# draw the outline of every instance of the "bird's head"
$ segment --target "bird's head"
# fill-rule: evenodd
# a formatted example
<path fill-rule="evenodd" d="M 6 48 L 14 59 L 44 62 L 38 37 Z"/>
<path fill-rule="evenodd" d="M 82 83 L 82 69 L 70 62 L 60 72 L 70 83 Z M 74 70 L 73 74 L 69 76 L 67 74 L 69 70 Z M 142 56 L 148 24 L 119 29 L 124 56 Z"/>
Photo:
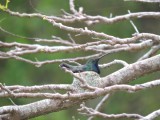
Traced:
<path fill-rule="evenodd" d="M 92 58 L 87 61 L 86 64 L 89 65 L 94 65 L 98 66 L 98 63 L 100 59 L 106 55 L 108 54 L 104 54 L 96 58 Z"/>
<path fill-rule="evenodd" d="M 91 64 L 98 65 L 99 58 L 91 58 L 93 59 L 89 59 L 86 64 Z"/>

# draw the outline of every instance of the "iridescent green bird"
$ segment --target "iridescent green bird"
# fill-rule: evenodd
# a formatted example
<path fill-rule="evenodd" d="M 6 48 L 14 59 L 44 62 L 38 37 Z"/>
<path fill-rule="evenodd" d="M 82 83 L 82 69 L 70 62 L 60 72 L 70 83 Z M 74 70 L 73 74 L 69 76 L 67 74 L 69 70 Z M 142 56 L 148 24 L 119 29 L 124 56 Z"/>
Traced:
<path fill-rule="evenodd" d="M 94 58 L 90 59 L 85 63 L 87 64 L 76 66 L 70 65 L 66 63 L 61 63 L 60 66 L 62 69 L 64 67 L 68 69 L 69 71 L 70 69 L 73 73 L 77 73 L 87 71 L 93 71 L 99 74 L 100 74 L 100 70 L 98 65 L 98 61 L 104 56 L 107 54 L 101 56 L 97 58 Z"/>

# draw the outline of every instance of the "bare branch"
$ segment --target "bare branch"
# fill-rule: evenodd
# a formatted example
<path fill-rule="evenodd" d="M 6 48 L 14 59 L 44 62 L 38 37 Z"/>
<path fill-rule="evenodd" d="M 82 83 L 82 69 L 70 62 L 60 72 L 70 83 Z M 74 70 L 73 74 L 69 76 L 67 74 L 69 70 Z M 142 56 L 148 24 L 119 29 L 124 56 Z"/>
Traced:
<path fill-rule="evenodd" d="M 53 99 L 68 100 L 66 99 L 73 100 L 77 100 L 75 99 L 83 100 L 89 98 L 94 98 L 100 96 L 107 95 L 105 94 L 111 93 L 117 91 L 125 91 L 130 93 L 131 92 L 135 92 L 141 90 L 143 90 L 149 88 L 155 87 L 160 85 L 160 80 L 156 80 L 154 81 L 149 82 L 142 84 L 133 86 L 129 85 L 121 84 L 123 85 L 115 85 L 103 88 L 94 87 L 95 90 L 91 92 L 80 93 L 76 93 L 70 94 L 68 96 L 67 92 L 66 94 L 55 93 L 51 94 L 53 93 L 13 93 L 11 94 L 7 92 L 0 93 L 0 97 L 2 98 L 3 97 L 11 97 L 20 98 L 24 97 L 33 98 L 48 98 Z"/>
<path fill-rule="evenodd" d="M 139 61 L 145 59 L 146 59 L 153 56 L 153 55 L 157 53 L 160 48 L 160 45 L 156 45 L 158 46 L 154 46 L 150 49 L 152 50 L 150 50 L 144 55 L 139 59 Z"/>
<path fill-rule="evenodd" d="M 110 96 L 110 94 L 108 94 L 103 97 L 103 98 L 98 104 L 95 109 L 95 111 L 101 111 L 102 108 Z M 95 117 L 93 116 L 92 116 L 87 119 L 90 120 L 91 120 Z"/>
<path fill-rule="evenodd" d="M 133 22 L 132 20 L 129 20 L 131 24 L 135 30 L 138 35 L 139 33 L 139 32 L 136 26 Z M 128 11 L 129 15 L 131 13 L 129 9 Z"/>
<path fill-rule="evenodd" d="M 115 60 L 111 62 L 106 64 L 99 65 L 99 67 L 104 68 L 108 67 L 115 64 L 123 64 L 121 65 L 126 66 L 130 65 L 126 62 L 121 60 Z"/>
<path fill-rule="evenodd" d="M 14 93 L 1 84 L 0 83 L 0 88 L 5 91 L 11 96 L 14 97 Z"/>
<path fill-rule="evenodd" d="M 155 71 L 157 70 L 158 72 L 160 69 L 160 55 L 156 55 L 156 56 L 140 61 L 137 62 L 129 65 L 126 67 L 124 67 L 118 71 L 115 72 L 101 79 L 103 82 L 102 86 L 106 87 L 107 85 L 111 85 L 119 83 L 119 84 L 122 83 L 127 83 L 134 79 L 132 78 L 137 78 L 143 75 L 150 73 L 152 70 Z M 116 81 L 115 79 L 116 77 Z M 122 77 L 119 77 L 120 76 Z"/>
<path fill-rule="evenodd" d="M 66 18 L 62 18 L 53 16 L 49 16 L 43 15 L 39 13 L 31 13 L 33 14 L 22 13 L 10 11 L 11 10 L 7 9 L 6 12 L 10 14 L 11 15 L 12 15 L 20 17 L 35 17 L 42 18 L 40 19 L 46 18 L 54 20 L 58 22 L 68 23 L 72 23 L 78 21 L 91 21 L 91 23 L 100 23 L 111 24 L 122 21 L 135 18 L 160 18 L 160 13 L 158 12 L 142 12 L 132 13 L 124 15 L 122 15 L 110 18 L 105 17 L 101 16 L 93 16 L 82 14 L 84 15 L 78 16 L 79 17 L 72 15 L 74 16 L 70 16 L 65 19 Z"/>
<path fill-rule="evenodd" d="M 13 58 L 17 60 L 25 62 L 31 64 L 35 65 L 36 67 L 40 67 L 45 64 L 48 64 L 60 62 L 71 61 L 86 60 L 90 58 L 99 56 L 99 54 L 97 54 L 89 56 L 80 57 L 74 58 L 60 59 L 49 60 L 39 61 L 34 61 L 23 58 L 15 55 L 11 55 L 3 52 L 0 52 L 0 59 L 4 59 Z"/>
<path fill-rule="evenodd" d="M 21 86 L 21 85 L 7 86 L 3 87 L 5 88 L 16 93 L 19 92 L 34 92 L 48 90 L 62 90 L 73 91 L 73 89 L 71 85 L 69 84 L 56 84 L 58 85 L 54 84 L 50 84 L 46 85 L 41 85 L 37 86 L 39 85 L 31 86 Z M 0 90 L 1 93 L 3 91 L 1 90 Z"/>
<path fill-rule="evenodd" d="M 142 2 L 155 3 L 160 3 L 160 0 L 123 0 L 126 1 L 131 1 L 138 2 Z"/>
<path fill-rule="evenodd" d="M 157 111 L 154 111 L 148 115 L 138 120 L 151 120 L 155 119 L 155 118 L 160 116 L 160 110 L 155 110 Z"/>
<path fill-rule="evenodd" d="M 119 114 L 107 114 L 99 112 L 91 108 L 89 108 L 85 106 L 82 104 L 81 103 L 81 108 L 77 110 L 81 113 L 81 114 L 94 117 L 109 118 L 117 118 L 115 119 L 122 118 L 130 118 L 139 119 L 143 117 L 144 116 L 142 116 L 138 114 L 129 114 L 125 113 Z"/>
<path fill-rule="evenodd" d="M 77 14 L 78 13 L 76 9 L 75 10 L 74 0 L 69 0 L 70 9 L 72 13 Z"/>

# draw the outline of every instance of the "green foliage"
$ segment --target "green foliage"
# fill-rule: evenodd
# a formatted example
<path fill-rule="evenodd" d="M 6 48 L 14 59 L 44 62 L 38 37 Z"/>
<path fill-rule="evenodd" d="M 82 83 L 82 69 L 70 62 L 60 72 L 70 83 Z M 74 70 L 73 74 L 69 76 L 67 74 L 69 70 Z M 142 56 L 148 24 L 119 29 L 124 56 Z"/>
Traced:
<path fill-rule="evenodd" d="M 6 0 L 6 4 L 4 5 L 0 4 L 0 9 L 4 11 L 5 10 L 8 8 L 8 3 L 9 5 L 10 0 Z"/>

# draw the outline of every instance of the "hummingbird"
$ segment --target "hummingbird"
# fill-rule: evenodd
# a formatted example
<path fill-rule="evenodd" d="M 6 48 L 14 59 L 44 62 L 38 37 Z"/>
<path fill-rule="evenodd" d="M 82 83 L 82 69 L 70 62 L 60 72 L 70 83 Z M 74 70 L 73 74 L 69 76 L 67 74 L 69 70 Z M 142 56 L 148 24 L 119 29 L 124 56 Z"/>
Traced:
<path fill-rule="evenodd" d="M 104 56 L 107 54 L 105 54 L 97 58 L 92 58 L 87 61 L 84 65 L 74 66 L 66 63 L 62 63 L 59 65 L 61 68 L 65 67 L 66 69 L 70 70 L 74 73 L 77 73 L 87 71 L 93 71 L 99 74 L 100 74 L 100 69 L 98 65 L 98 61 Z"/>

